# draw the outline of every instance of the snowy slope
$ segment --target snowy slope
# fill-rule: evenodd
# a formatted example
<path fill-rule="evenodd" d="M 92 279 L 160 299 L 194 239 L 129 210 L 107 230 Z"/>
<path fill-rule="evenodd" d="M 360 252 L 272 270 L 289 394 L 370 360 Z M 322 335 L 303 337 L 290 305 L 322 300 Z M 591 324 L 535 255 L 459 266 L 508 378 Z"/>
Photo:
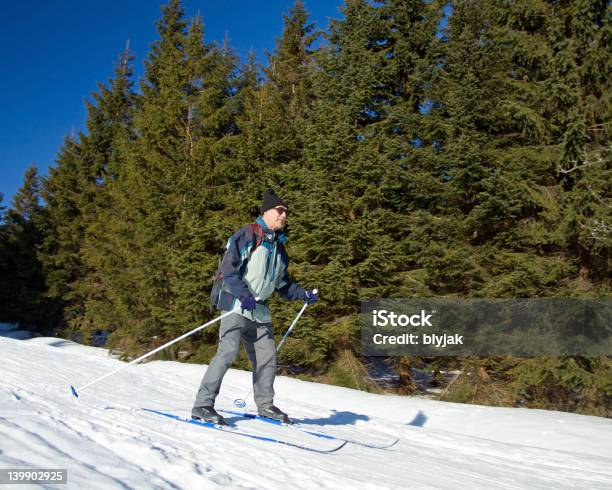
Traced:
<path fill-rule="evenodd" d="M 414 398 L 377 395 L 279 377 L 276 382 L 276 404 L 313 429 L 351 438 L 380 442 L 399 437 L 401 441 L 389 450 L 376 450 L 349 444 L 334 454 L 317 454 L 276 444 L 239 437 L 145 413 L 139 407 L 167 410 L 187 417 L 205 366 L 156 361 L 131 367 L 85 390 L 77 400 L 70 393 L 69 384 L 82 385 L 122 365 L 103 349 L 81 346 L 61 339 L 43 338 L 20 340 L 0 337 L 0 468 L 68 468 L 68 488 L 81 489 L 170 488 L 193 489 L 218 488 L 372 488 L 447 488 L 612 489 L 612 420 L 548 411 L 484 407 L 438 402 Z M 326 448 L 331 442 L 272 425 L 230 417 L 243 430 Z M 224 382 L 216 407 L 233 408 L 233 399 L 247 395 L 251 373 L 230 370 Z"/>

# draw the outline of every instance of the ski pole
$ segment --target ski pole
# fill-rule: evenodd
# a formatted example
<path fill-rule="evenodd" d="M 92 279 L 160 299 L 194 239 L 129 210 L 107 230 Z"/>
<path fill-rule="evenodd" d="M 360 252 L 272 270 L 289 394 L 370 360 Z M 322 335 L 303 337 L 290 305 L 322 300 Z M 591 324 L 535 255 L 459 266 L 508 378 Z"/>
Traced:
<path fill-rule="evenodd" d="M 276 348 L 277 354 L 286 339 L 289 335 L 300 317 L 305 310 L 309 303 L 305 302 L 301 309 L 293 321 Z M 247 405 L 245 400 L 252 394 L 253 388 L 252 386 L 249 392 L 243 399 L 238 398 L 234 400 L 234 405 L 239 408 L 243 408 Z M 316 295 L 319 291 L 315 288 L 312 292 Z"/>
<path fill-rule="evenodd" d="M 240 308 L 240 304 L 239 306 L 200 326 L 165 344 L 145 354 L 123 366 L 94 380 L 78 389 L 71 385 L 70 387 L 73 395 L 78 398 L 78 392 L 83 390 L 96 383 L 146 358 L 185 338 L 194 333 L 209 326 L 227 316 L 239 310 Z"/>

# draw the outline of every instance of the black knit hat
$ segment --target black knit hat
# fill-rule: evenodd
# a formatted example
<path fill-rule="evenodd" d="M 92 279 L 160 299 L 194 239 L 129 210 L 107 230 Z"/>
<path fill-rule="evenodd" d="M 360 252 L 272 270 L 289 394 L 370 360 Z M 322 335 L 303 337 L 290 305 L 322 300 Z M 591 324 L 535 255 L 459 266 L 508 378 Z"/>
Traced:
<path fill-rule="evenodd" d="M 287 204 L 279 197 L 275 193 L 272 189 L 269 189 L 264 193 L 261 207 L 261 211 L 262 215 L 265 211 L 278 206 L 282 206 L 288 208 Z"/>

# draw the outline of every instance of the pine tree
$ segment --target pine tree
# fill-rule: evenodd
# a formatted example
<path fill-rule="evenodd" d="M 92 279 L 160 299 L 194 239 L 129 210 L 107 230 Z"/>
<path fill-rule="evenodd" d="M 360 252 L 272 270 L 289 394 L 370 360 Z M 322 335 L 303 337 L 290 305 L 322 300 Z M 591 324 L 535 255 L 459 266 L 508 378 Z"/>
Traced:
<path fill-rule="evenodd" d="M 92 94 L 95 102 L 88 104 L 87 134 L 82 137 L 83 154 L 93 174 L 90 178 L 92 195 L 88 200 L 89 206 L 83 209 L 83 219 L 85 223 L 84 235 L 80 250 L 81 259 L 83 263 L 82 274 L 72 287 L 82 300 L 82 314 L 71 322 L 71 326 L 78 329 L 88 339 L 92 332 L 107 327 L 99 322 L 99 309 L 105 309 L 108 301 L 109 279 L 104 268 L 115 252 L 109 249 L 107 238 L 108 225 L 116 215 L 113 206 L 113 189 L 123 170 L 126 148 L 135 137 L 133 127 L 133 114 L 136 98 L 132 88 L 133 64 L 134 56 L 129 52 L 129 41 L 114 70 L 114 77 L 105 85 L 99 83 L 99 92 Z"/>
<path fill-rule="evenodd" d="M 407 153 L 415 151 L 411 146 L 419 128 L 419 109 L 429 64 L 433 64 L 432 45 L 438 13 L 424 2 L 397 2 L 374 7 L 366 1 L 350 0 L 343 6 L 344 20 L 332 22 L 327 44 L 317 55 L 318 68 L 312 75 L 313 99 L 300 135 L 304 143 L 303 197 L 300 215 L 291 222 L 299 237 L 297 245 L 303 264 L 300 276 L 320 287 L 326 308 L 325 319 L 343 316 L 343 320 L 326 324 L 324 318 L 317 321 L 329 327 L 318 334 L 327 341 L 316 341 L 330 355 L 354 356 L 359 349 L 357 312 L 359 299 L 372 296 L 403 293 L 404 272 L 408 265 L 402 240 L 407 233 L 409 201 L 404 194 L 410 175 Z M 410 29 L 415 44 L 421 51 L 406 53 L 406 29 Z M 412 25 L 403 27 L 410 20 Z"/>
<path fill-rule="evenodd" d="M 552 52 L 551 61 L 552 76 L 549 85 L 549 100 L 554 127 L 554 139 L 561 181 L 566 192 L 561 200 L 564 218 L 562 228 L 567 239 L 567 246 L 580 262 L 580 275 L 582 279 L 602 279 L 609 275 L 612 238 L 612 215 L 610 210 L 612 146 L 610 140 L 612 110 L 610 100 L 610 84 L 611 62 L 608 53 L 612 37 L 611 6 L 605 1 L 564 1 L 551 4 L 548 25 L 548 37 Z"/>
<path fill-rule="evenodd" d="M 0 310 L 0 322 L 14 323 L 19 320 L 19 304 L 16 292 L 15 284 L 17 273 L 15 261 L 15 256 L 16 252 L 14 244 L 13 235 L 7 222 L 6 207 L 0 205 L 0 295 L 3 299 L 2 306 Z M 4 198 L 0 193 L 0 204 Z"/>
<path fill-rule="evenodd" d="M 167 319 L 177 333 L 185 330 L 189 325 L 201 323 L 208 316 L 210 307 L 209 294 L 218 263 L 219 252 L 225 244 L 228 236 L 243 223 L 238 224 L 240 207 L 236 205 L 242 190 L 239 180 L 239 169 L 233 155 L 233 148 L 238 132 L 236 120 L 238 109 L 236 94 L 238 89 L 237 58 L 226 39 L 221 46 L 205 45 L 203 40 L 200 19 L 195 19 L 189 34 L 189 44 L 194 48 L 188 58 L 188 66 L 192 66 L 200 87 L 189 102 L 194 109 L 192 136 L 193 145 L 190 155 L 190 168 L 184 190 L 187 204 L 178 219 L 171 251 L 171 266 L 174 272 L 170 284 L 176 299 L 169 310 L 171 317 Z"/>
<path fill-rule="evenodd" d="M 186 177 L 188 148 L 188 106 L 185 102 L 185 95 L 189 92 L 188 75 L 185 64 L 186 24 L 179 1 L 172 1 L 162 7 L 162 17 L 157 23 L 159 38 L 152 46 L 145 63 L 145 79 L 141 81 L 141 93 L 133 117 L 134 133 L 138 136 L 126 142 L 123 149 L 121 172 L 109 188 L 110 204 L 106 229 L 100 231 L 108 251 L 102 263 L 102 279 L 105 290 L 103 304 L 91 305 L 97 325 L 112 332 L 111 346 L 120 348 L 126 354 L 132 353 L 135 345 L 144 350 L 163 332 L 168 303 L 171 299 L 169 288 L 169 245 L 173 237 L 177 216 L 184 205 L 179 187 Z"/>
<path fill-rule="evenodd" d="M 598 192 L 585 192 L 590 185 L 581 186 L 582 162 L 586 162 L 589 137 L 585 118 L 599 112 L 590 122 L 596 126 L 602 117 L 601 88 L 589 85 L 606 65 L 600 56 L 605 22 L 601 5 L 592 4 L 588 13 L 580 2 L 520 2 L 505 4 L 456 2 L 451 18 L 447 53 L 438 92 L 444 95 L 439 111 L 451 131 L 445 138 L 440 158 L 451 171 L 448 182 L 461 212 L 456 218 L 464 227 L 450 250 L 429 262 L 430 276 L 448 289 L 448 278 L 435 273 L 457 264 L 443 259 L 463 248 L 463 255 L 475 258 L 465 264 L 479 271 L 478 281 L 468 285 L 469 294 L 489 296 L 593 295 L 577 277 L 578 266 L 582 261 L 582 279 L 589 275 L 585 264 L 596 264 L 596 273 L 606 268 L 605 235 L 605 201 L 605 152 L 596 149 L 589 164 L 589 178 Z M 505 403 L 519 401 L 526 406 L 581 410 L 590 413 L 604 413 L 610 384 L 603 381 L 609 374 L 609 364 L 604 360 L 573 358 L 528 360 L 487 358 L 462 362 L 463 370 L 480 373 L 468 383 L 456 383 L 452 399 L 456 401 L 471 392 L 464 402 L 499 403 L 499 384 L 503 385 Z M 588 58 L 598 60 L 588 82 L 582 83 L 579 66 Z M 582 243 L 596 246 L 598 258 L 591 261 L 586 247 L 580 245 L 579 236 L 592 235 Z M 590 58 L 584 48 L 591 45 L 598 54 Z M 592 97 L 579 98 L 584 85 Z M 593 234 L 592 223 L 604 224 Z M 604 282 L 603 291 L 610 290 Z"/>
<path fill-rule="evenodd" d="M 112 343 L 127 354 L 146 349 L 163 338 L 175 336 L 207 315 L 209 290 L 222 234 L 227 239 L 228 223 L 223 223 L 226 185 L 233 180 L 231 164 L 231 141 L 236 132 L 235 83 L 236 58 L 227 44 L 220 47 L 205 43 L 202 19 L 198 16 L 188 26 L 179 1 L 172 1 L 162 7 L 162 19 L 157 23 L 159 35 L 145 63 L 145 78 L 141 84 L 142 92 L 134 118 L 135 131 L 138 136 L 126 149 L 123 173 L 112 188 L 114 214 L 109 221 L 107 239 L 116 251 L 105 275 L 109 283 L 108 303 L 103 323 L 113 330 Z M 113 278 L 112 271 L 121 269 L 121 278 Z"/>
<path fill-rule="evenodd" d="M 406 266 L 402 238 L 407 232 L 407 212 L 412 204 L 407 192 L 412 169 L 408 166 L 417 150 L 413 143 L 420 136 L 421 122 L 420 105 L 425 102 L 426 73 L 435 64 L 432 43 L 439 14 L 435 7 L 422 2 L 392 2 L 376 8 L 364 1 L 348 1 L 344 8 L 345 20 L 332 22 L 328 47 L 322 50 L 319 57 L 321 68 L 314 77 L 315 100 L 302 136 L 306 142 L 306 158 L 312 174 L 305 181 L 317 181 L 310 190 L 312 213 L 307 222 L 317 222 L 315 229 L 302 234 L 308 237 L 309 261 L 332 266 L 326 279 L 320 278 L 321 283 L 334 283 L 333 277 L 343 278 L 333 289 L 333 300 L 347 305 L 354 304 L 359 294 L 376 294 L 395 289 Z M 409 42 L 413 44 L 408 53 L 405 45 Z M 316 256 L 320 248 L 325 256 Z"/>
<path fill-rule="evenodd" d="M 258 68 L 252 59 L 245 72 L 252 73 L 250 84 L 245 85 L 241 98 L 244 110 L 240 117 L 241 147 L 240 152 L 248 166 L 252 169 L 249 182 L 244 187 L 254 189 L 254 200 L 258 200 L 266 187 L 270 186 L 284 189 L 286 197 L 293 198 L 292 187 L 299 182 L 299 178 L 293 174 L 300 171 L 303 145 L 300 129 L 304 123 L 305 114 L 312 102 L 311 75 L 314 68 L 312 45 L 318 34 L 314 29 L 314 25 L 308 22 L 308 13 L 301 1 L 297 0 L 284 18 L 283 33 L 276 41 L 276 49 L 268 55 L 268 66 L 263 69 L 265 79 L 258 78 Z"/>
<path fill-rule="evenodd" d="M 49 175 L 43 182 L 42 196 L 46 205 L 47 218 L 45 238 L 41 250 L 40 258 L 45 270 L 45 278 L 49 291 L 49 296 L 62 304 L 64 321 L 69 321 L 71 317 L 71 308 L 78 307 L 70 286 L 78 277 L 81 264 L 79 253 L 83 234 L 83 226 L 80 209 L 81 205 L 79 194 L 86 184 L 82 169 L 81 146 L 71 138 L 66 138 L 56 160 L 57 165 L 49 169 Z"/>
<path fill-rule="evenodd" d="M 88 326 L 92 322 L 87 317 L 87 303 L 99 293 L 100 282 L 97 277 L 96 258 L 103 244 L 96 242 L 96 230 L 104 227 L 104 211 L 109 209 L 108 187 L 120 171 L 122 143 L 130 134 L 131 117 L 130 112 L 134 103 L 130 80 L 131 74 L 129 47 L 127 47 L 115 69 L 115 76 L 107 85 L 98 84 L 99 92 L 93 94 L 94 102 L 87 102 L 87 134 L 79 133 L 78 139 L 67 138 L 57 160 L 57 166 L 51 169 L 49 177 L 45 180 L 43 193 L 48 217 L 46 225 L 48 229 L 40 256 L 43 263 L 50 296 L 63 303 L 63 325 L 87 336 L 95 327 Z"/>
<path fill-rule="evenodd" d="M 2 262 L 0 266 L 0 282 L 4 294 L 0 316 L 3 321 L 19 323 L 22 328 L 43 332 L 49 330 L 49 316 L 51 309 L 45 298 L 46 290 L 42 266 L 36 255 L 44 237 L 42 227 L 44 211 L 40 202 L 40 180 L 36 167 L 32 165 L 26 170 L 23 184 L 14 197 L 12 205 L 4 217 L 0 238 L 2 249 Z"/>
<path fill-rule="evenodd" d="M 256 216 L 265 188 L 272 187 L 289 203 L 291 210 L 291 230 L 287 230 L 289 238 L 286 247 L 291 258 L 290 273 L 298 283 L 312 287 L 312 281 L 301 273 L 303 257 L 297 244 L 310 195 L 304 191 L 308 170 L 303 160 L 302 151 L 301 127 L 305 124 L 305 113 L 312 102 L 311 77 L 314 69 L 312 43 L 317 35 L 302 2 L 297 1 L 284 17 L 282 36 L 276 40 L 276 49 L 268 55 L 268 65 L 262 70 L 252 53 L 243 68 L 238 83 L 239 89 L 236 94 L 239 110 L 237 121 L 238 134 L 234 145 L 236 172 L 240 177 L 231 187 L 237 190 L 239 218 L 233 231 Z M 311 364 L 321 357 L 321 349 L 310 349 L 314 342 L 305 342 L 299 339 L 302 334 L 307 337 L 316 330 L 313 325 L 304 324 L 300 335 L 286 345 L 281 363 L 296 356 L 295 364 Z M 295 305 L 274 297 L 270 300 L 274 323 L 278 325 L 287 325 L 295 314 Z M 284 333 L 282 328 L 277 328 L 277 336 Z M 321 339 L 319 334 L 310 337 Z"/>
<path fill-rule="evenodd" d="M 4 197 L 0 192 L 0 297 L 5 298 L 9 298 L 11 294 L 11 277 L 12 273 L 9 253 L 8 234 L 6 231 L 4 221 L 5 219 L 6 207 L 2 205 Z M 2 321 L 10 321 L 9 315 L 2 314 L 7 317 L 7 318 Z"/>
<path fill-rule="evenodd" d="M 534 234 L 539 228 L 530 224 L 543 219 L 539 215 L 543 210 L 539 193 L 554 181 L 554 163 L 551 152 L 541 149 L 547 142 L 548 123 L 545 115 L 544 92 L 547 74 L 544 68 L 547 51 L 527 52 L 541 37 L 538 6 L 520 11 L 519 7 L 508 7 L 489 2 L 463 1 L 455 3 L 449 22 L 440 73 L 432 88 L 436 92 L 430 122 L 444 130 L 435 141 L 436 155 L 434 169 L 440 183 L 442 208 L 438 223 L 430 222 L 450 239 L 444 245 L 434 238 L 438 232 L 428 233 L 433 239 L 415 241 L 413 250 L 427 270 L 433 289 L 440 292 L 480 293 L 491 296 L 527 296 L 552 284 L 569 271 L 570 265 L 533 254 L 531 241 L 538 240 Z"/>
<path fill-rule="evenodd" d="M 370 184 L 374 184 L 370 170 L 373 166 L 372 155 L 367 153 L 369 142 L 365 142 L 367 128 L 384 115 L 371 106 L 380 100 L 375 92 L 385 82 L 379 82 L 379 75 L 384 72 L 385 63 L 383 50 L 376 42 L 382 35 L 383 28 L 374 8 L 362 1 L 349 1 L 344 8 L 345 20 L 332 22 L 329 45 L 317 56 L 321 69 L 314 74 L 313 85 L 315 98 L 302 134 L 305 145 L 305 161 L 310 174 L 305 178 L 303 223 L 296 223 L 300 246 L 306 250 L 304 261 L 312 265 L 311 280 L 321 285 L 322 295 L 337 305 L 356 304 L 359 280 L 355 266 L 361 262 L 371 243 L 369 237 L 377 232 L 375 223 L 362 235 L 367 205 L 363 201 L 373 197 L 366 192 Z M 372 253 L 385 250 L 384 242 L 378 242 Z"/>
<path fill-rule="evenodd" d="M 273 163 L 286 163 L 299 158 L 302 145 L 296 130 L 304 121 L 304 115 L 310 104 L 312 96 L 310 72 L 312 71 L 312 44 L 319 35 L 314 30 L 314 24 L 308 22 L 308 14 L 301 0 L 296 0 L 289 12 L 285 14 L 282 36 L 276 40 L 276 50 L 268 56 L 268 67 L 264 70 L 268 81 L 262 88 L 261 98 L 266 100 L 270 112 L 267 127 L 273 136 L 275 148 L 268 158 Z"/>

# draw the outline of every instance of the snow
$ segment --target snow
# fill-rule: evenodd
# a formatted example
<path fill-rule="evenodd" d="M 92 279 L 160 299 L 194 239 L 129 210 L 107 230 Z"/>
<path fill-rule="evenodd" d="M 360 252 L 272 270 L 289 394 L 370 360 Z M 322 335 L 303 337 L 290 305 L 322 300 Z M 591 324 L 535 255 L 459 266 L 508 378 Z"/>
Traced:
<path fill-rule="evenodd" d="M 134 365 L 82 391 L 78 400 L 70 394 L 69 385 L 82 386 L 122 365 L 104 349 L 79 345 L 62 339 L 40 337 L 23 341 L 7 337 L 8 329 L 0 333 L 1 368 L 0 373 L 0 468 L 67 468 L 68 486 L 47 488 L 101 489 L 152 488 L 166 489 L 251 488 L 279 489 L 346 488 L 382 489 L 389 488 L 612 489 L 612 420 L 552 411 L 474 406 L 407 397 L 371 394 L 343 388 L 278 377 L 275 384 L 277 405 L 313 430 L 373 442 L 385 442 L 399 436 L 400 442 L 386 451 L 349 444 L 333 454 L 319 454 L 221 432 L 176 421 L 142 411 L 141 407 L 168 411 L 188 417 L 196 389 L 207 366 L 158 361 Z M 334 442 L 256 421 L 228 417 L 242 430 L 322 448 L 334 446 Z M 217 401 L 217 408 L 233 408 L 233 399 L 244 397 L 250 390 L 250 372 L 229 370 Z M 21 484 L 20 489 L 41 487 Z"/>

